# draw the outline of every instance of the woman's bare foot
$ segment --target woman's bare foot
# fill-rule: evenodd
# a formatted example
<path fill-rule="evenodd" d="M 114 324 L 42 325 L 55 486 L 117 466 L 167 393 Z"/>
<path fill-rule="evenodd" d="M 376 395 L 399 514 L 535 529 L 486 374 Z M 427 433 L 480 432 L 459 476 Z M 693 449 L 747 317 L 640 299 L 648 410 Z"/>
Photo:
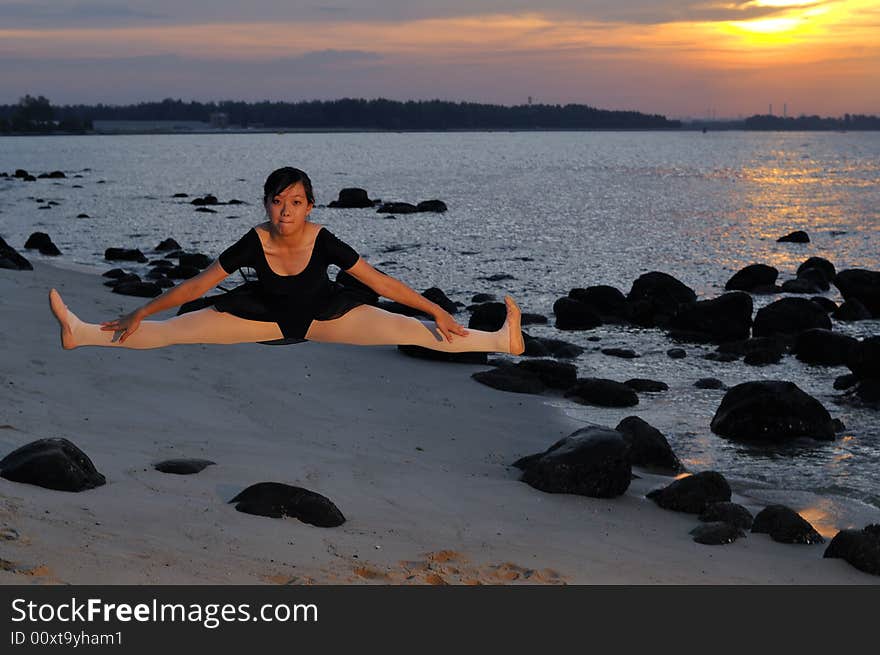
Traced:
<path fill-rule="evenodd" d="M 509 342 L 508 345 L 508 353 L 515 355 L 519 355 L 523 353 L 525 349 L 523 336 L 521 330 L 521 311 L 511 296 L 507 295 L 504 298 L 507 309 L 507 317 L 502 329 L 507 329 Z"/>
<path fill-rule="evenodd" d="M 50 307 L 61 328 L 61 337 L 62 347 L 67 350 L 77 347 L 73 332 L 73 322 L 76 318 L 63 302 L 61 296 L 54 287 L 49 294 Z"/>

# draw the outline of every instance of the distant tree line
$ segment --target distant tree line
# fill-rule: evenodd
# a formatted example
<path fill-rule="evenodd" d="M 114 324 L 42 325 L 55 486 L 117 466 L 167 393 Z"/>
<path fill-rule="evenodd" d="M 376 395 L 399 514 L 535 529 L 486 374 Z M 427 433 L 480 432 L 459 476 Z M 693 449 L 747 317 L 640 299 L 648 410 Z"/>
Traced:
<path fill-rule="evenodd" d="M 718 121 L 707 121 L 697 120 L 686 123 L 685 127 L 690 129 L 723 130 L 787 131 L 880 130 L 880 117 L 872 115 L 846 114 L 842 118 L 822 117 L 815 115 L 806 115 L 795 117 L 785 117 L 773 115 L 755 115 L 742 120 Z"/>
<path fill-rule="evenodd" d="M 26 94 L 16 105 L 0 105 L 0 133 L 31 133 L 42 134 L 56 132 L 69 132 L 82 133 L 93 129 L 91 119 L 77 113 L 61 114 L 57 116 L 57 108 L 53 108 L 49 100 L 42 95 L 35 97 Z"/>
<path fill-rule="evenodd" d="M 633 111 L 615 111 L 603 110 L 584 105 L 523 105 L 510 107 L 499 105 L 448 102 L 439 100 L 402 102 L 384 99 L 345 99 L 331 101 L 279 102 L 260 102 L 224 101 L 207 103 L 169 99 L 121 106 L 107 105 L 71 105 L 53 108 L 55 118 L 68 121 L 122 120 L 127 121 L 209 121 L 212 114 L 227 114 L 229 126 L 258 126 L 272 128 L 349 128 L 397 130 L 446 129 L 610 129 L 633 128 L 642 129 L 679 128 L 681 122 Z M 0 106 L 0 117 L 12 116 L 15 106 Z"/>

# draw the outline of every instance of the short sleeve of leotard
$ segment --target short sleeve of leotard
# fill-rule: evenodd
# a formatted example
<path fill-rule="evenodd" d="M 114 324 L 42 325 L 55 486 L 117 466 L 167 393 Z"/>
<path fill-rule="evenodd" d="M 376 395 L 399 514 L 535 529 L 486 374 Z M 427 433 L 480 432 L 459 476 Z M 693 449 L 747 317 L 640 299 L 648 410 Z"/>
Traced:
<path fill-rule="evenodd" d="M 218 260 L 221 266 L 226 273 L 230 274 L 243 267 L 253 267 L 254 247 L 253 249 L 254 242 L 249 231 L 237 242 L 230 246 L 219 255 Z"/>
<path fill-rule="evenodd" d="M 351 268 L 359 260 L 359 254 L 350 246 L 338 238 L 325 228 L 323 228 L 324 236 L 324 246 L 328 261 L 344 270 Z"/>

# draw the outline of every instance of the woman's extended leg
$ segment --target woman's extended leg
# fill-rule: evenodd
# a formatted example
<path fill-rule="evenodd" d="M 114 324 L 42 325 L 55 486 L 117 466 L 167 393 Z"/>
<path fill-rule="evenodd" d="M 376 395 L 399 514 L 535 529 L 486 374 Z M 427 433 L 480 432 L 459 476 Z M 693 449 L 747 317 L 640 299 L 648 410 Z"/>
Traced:
<path fill-rule="evenodd" d="M 512 299 L 507 300 L 508 312 L 504 326 L 499 331 L 491 332 L 469 329 L 466 336 L 455 335 L 452 342 L 447 342 L 437 330 L 434 324 L 383 310 L 369 305 L 358 306 L 339 318 L 327 321 L 313 321 L 305 337 L 311 341 L 341 343 L 357 345 L 415 345 L 447 352 L 499 352 L 519 354 L 524 350 L 520 326 L 520 311 Z"/>
<path fill-rule="evenodd" d="M 57 291 L 53 290 L 50 294 L 50 306 L 61 327 L 61 337 L 63 348 L 68 349 L 84 346 L 112 346 L 136 349 L 151 349 L 176 344 L 191 344 L 198 343 L 225 344 L 258 342 L 284 338 L 277 323 L 247 320 L 210 308 L 206 308 L 161 321 L 142 321 L 137 330 L 122 343 L 118 343 L 118 335 L 114 332 L 101 330 L 100 325 L 85 323 L 66 307 Z"/>

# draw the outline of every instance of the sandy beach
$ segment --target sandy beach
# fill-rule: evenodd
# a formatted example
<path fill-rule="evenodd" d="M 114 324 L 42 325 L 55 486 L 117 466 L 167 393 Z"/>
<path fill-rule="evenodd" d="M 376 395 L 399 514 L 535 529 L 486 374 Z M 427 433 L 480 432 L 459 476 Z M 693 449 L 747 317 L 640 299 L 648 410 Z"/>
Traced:
<path fill-rule="evenodd" d="M 0 411 L 0 457 L 35 439 L 64 436 L 81 448 L 107 478 L 106 485 L 79 494 L 55 491 L 0 479 L 0 531 L 11 538 L 0 541 L 0 582 L 7 584 L 241 584 L 360 583 L 475 584 L 718 583 L 876 584 L 877 580 L 840 560 L 822 559 L 824 546 L 783 545 L 756 533 L 725 546 L 696 545 L 687 532 L 698 524 L 695 516 L 664 511 L 643 496 L 671 479 L 640 472 L 624 496 L 611 500 L 541 493 L 521 482 L 511 463 L 582 427 L 536 397 L 499 392 L 469 379 L 480 367 L 422 361 L 405 357 L 392 347 L 366 348 L 312 344 L 289 346 L 178 346 L 155 351 L 85 348 L 64 352 L 45 296 L 53 285 L 84 321 L 109 320 L 143 301 L 110 293 L 97 275 L 63 270 L 34 261 L 34 271 L 0 270 L 0 354 L 3 401 Z M 271 480 L 304 487 L 330 497 L 348 519 L 340 528 L 319 528 L 291 519 L 276 520 L 237 512 L 227 501 L 250 484 Z M 196 475 L 169 475 L 152 469 L 153 462 L 176 457 L 207 458 L 217 463 Z M 734 497 L 755 512 L 761 508 L 746 498 Z"/>

